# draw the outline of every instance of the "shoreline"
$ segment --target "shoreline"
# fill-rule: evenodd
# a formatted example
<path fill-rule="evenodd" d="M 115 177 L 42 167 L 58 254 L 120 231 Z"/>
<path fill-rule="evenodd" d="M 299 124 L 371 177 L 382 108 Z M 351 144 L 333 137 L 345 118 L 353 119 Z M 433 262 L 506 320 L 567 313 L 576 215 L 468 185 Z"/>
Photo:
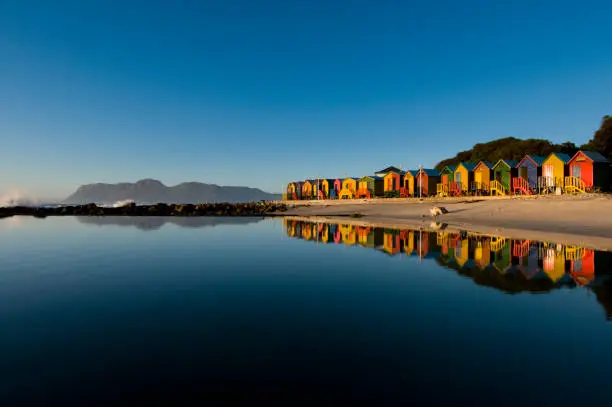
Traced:
<path fill-rule="evenodd" d="M 361 225 L 398 229 L 419 229 L 437 232 L 442 227 L 447 231 L 466 231 L 476 234 L 552 242 L 567 245 L 574 245 L 597 250 L 612 251 L 612 195 L 569 196 L 496 197 L 492 199 L 485 197 L 453 198 L 426 198 L 421 201 L 413 198 L 409 201 L 397 199 L 393 202 L 378 202 L 382 200 L 318 201 L 305 201 L 298 204 L 289 201 L 287 211 L 278 214 L 289 219 Z M 448 209 L 450 213 L 433 218 L 429 210 L 435 206 L 442 206 Z M 359 213 L 363 217 L 350 217 L 355 213 Z"/>

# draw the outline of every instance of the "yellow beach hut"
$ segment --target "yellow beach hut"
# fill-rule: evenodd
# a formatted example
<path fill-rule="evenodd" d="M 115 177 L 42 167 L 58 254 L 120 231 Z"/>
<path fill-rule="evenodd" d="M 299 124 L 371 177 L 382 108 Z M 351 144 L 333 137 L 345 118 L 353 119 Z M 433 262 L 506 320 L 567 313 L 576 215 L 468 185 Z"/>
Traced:
<path fill-rule="evenodd" d="M 538 181 L 540 189 L 546 192 L 553 192 L 558 187 L 563 188 L 564 184 L 564 177 L 569 176 L 569 168 L 568 164 L 571 159 L 569 155 L 561 153 L 551 153 L 542 163 L 542 175 Z"/>
<path fill-rule="evenodd" d="M 470 189 L 474 194 L 479 195 L 489 195 L 489 186 L 491 179 L 492 170 L 493 164 L 487 161 L 480 161 L 474 169 L 474 181 L 473 181 Z"/>
<path fill-rule="evenodd" d="M 403 179 L 403 188 L 400 189 L 400 197 L 410 197 L 414 196 L 415 192 L 415 178 L 418 171 L 414 170 L 409 170 L 404 173 Z"/>
<path fill-rule="evenodd" d="M 357 182 L 359 178 L 354 177 L 351 177 L 343 179 L 342 184 L 342 188 L 340 192 L 339 199 L 351 199 L 355 198 L 356 193 L 357 189 Z"/>

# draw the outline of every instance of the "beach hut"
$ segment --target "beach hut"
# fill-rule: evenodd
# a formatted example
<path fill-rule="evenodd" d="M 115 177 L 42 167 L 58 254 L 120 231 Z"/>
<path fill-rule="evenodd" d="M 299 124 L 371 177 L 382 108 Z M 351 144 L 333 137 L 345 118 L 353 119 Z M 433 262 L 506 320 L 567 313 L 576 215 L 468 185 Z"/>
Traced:
<path fill-rule="evenodd" d="M 466 163 L 462 162 L 457 165 L 454 174 L 454 180 L 455 184 L 450 186 L 451 191 L 454 191 L 454 194 L 467 194 L 470 186 L 474 179 L 474 170 L 477 164 L 470 163 Z"/>
<path fill-rule="evenodd" d="M 339 196 L 340 199 L 351 199 L 355 198 L 357 187 L 357 182 L 359 178 L 354 177 L 350 177 L 342 180 L 342 187 Z"/>
<path fill-rule="evenodd" d="M 450 196 L 450 185 L 454 180 L 454 173 L 456 169 L 456 166 L 445 166 L 440 172 L 440 183 L 437 184 L 437 195 L 442 196 Z"/>
<path fill-rule="evenodd" d="M 533 155 L 526 155 L 517 165 L 518 172 L 517 177 L 512 178 L 512 189 L 513 193 L 526 195 L 531 194 L 537 191 L 537 184 L 538 180 L 542 175 L 542 164 L 544 160 L 544 157 Z"/>
<path fill-rule="evenodd" d="M 294 183 L 295 187 L 296 199 L 298 200 L 302 200 L 303 198 L 303 186 L 304 182 L 303 181 L 299 181 Z"/>
<path fill-rule="evenodd" d="M 474 174 L 474 180 L 471 185 L 470 189 L 474 195 L 482 195 L 489 194 L 489 187 L 491 179 L 493 164 L 487 161 L 480 161 L 475 167 L 473 172 Z"/>
<path fill-rule="evenodd" d="M 569 171 L 569 176 L 566 176 L 564 184 L 566 192 L 587 192 L 597 188 L 603 191 L 609 191 L 612 186 L 612 170 L 610 161 L 598 152 L 586 151 L 579 151 L 568 161 Z"/>
<path fill-rule="evenodd" d="M 312 197 L 312 180 L 307 180 L 303 182 L 302 187 L 302 199 L 307 200 L 311 199 Z"/>
<path fill-rule="evenodd" d="M 569 175 L 568 166 L 571 157 L 566 154 L 560 153 L 552 153 L 547 157 L 545 158 L 542 164 L 542 175 L 538 181 L 538 186 L 540 190 L 551 192 L 558 187 L 563 187 L 565 177 Z"/>
<path fill-rule="evenodd" d="M 384 182 L 384 195 L 395 195 L 399 196 L 400 192 L 400 188 L 402 187 L 402 182 L 405 172 L 401 171 L 398 172 L 394 171 L 389 171 L 383 176 Z"/>
<path fill-rule="evenodd" d="M 286 194 L 286 199 L 289 200 L 297 200 L 298 198 L 298 196 L 296 192 L 296 184 L 295 182 L 291 182 L 287 185 Z"/>
<path fill-rule="evenodd" d="M 390 172 L 401 173 L 403 172 L 399 168 L 392 166 L 386 168 L 376 172 L 375 172 L 374 176 L 375 175 L 382 178 Z"/>
<path fill-rule="evenodd" d="M 410 197 L 414 196 L 415 190 L 415 178 L 418 171 L 414 170 L 409 170 L 404 173 L 403 179 L 403 186 L 400 190 L 400 197 Z"/>
<path fill-rule="evenodd" d="M 516 177 L 518 171 L 516 167 L 518 162 L 511 160 L 506 160 L 500 159 L 492 168 L 493 173 L 492 176 L 493 178 L 490 183 L 490 191 L 491 195 L 505 195 L 510 193 L 513 178 Z"/>
<path fill-rule="evenodd" d="M 415 196 L 428 196 L 436 194 L 436 189 L 437 185 L 440 181 L 440 174 L 437 170 L 433 169 L 421 169 L 417 174 L 414 181 L 415 183 L 414 188 L 415 192 Z"/>
<path fill-rule="evenodd" d="M 333 182 L 333 187 L 331 191 L 330 192 L 330 198 L 333 199 L 338 199 L 342 188 L 342 180 L 340 179 L 334 179 Z"/>
<path fill-rule="evenodd" d="M 330 189 L 334 190 L 333 189 L 333 184 L 334 180 L 332 179 L 320 179 L 319 182 L 319 188 L 318 195 L 320 199 L 328 199 L 330 196 Z"/>
<path fill-rule="evenodd" d="M 356 194 L 356 198 L 372 198 L 378 196 L 383 196 L 384 182 L 383 178 L 376 176 L 364 176 L 358 180 Z"/>

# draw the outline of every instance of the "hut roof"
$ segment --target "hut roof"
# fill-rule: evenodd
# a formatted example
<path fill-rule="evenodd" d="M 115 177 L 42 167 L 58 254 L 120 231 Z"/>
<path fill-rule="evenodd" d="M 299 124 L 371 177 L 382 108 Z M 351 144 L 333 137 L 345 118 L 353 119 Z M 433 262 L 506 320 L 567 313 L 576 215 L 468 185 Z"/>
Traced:
<path fill-rule="evenodd" d="M 553 152 L 546 157 L 545 161 L 552 156 L 555 156 L 560 159 L 563 163 L 567 164 L 571 159 L 572 158 L 568 155 L 563 153 L 559 153 Z"/>
<path fill-rule="evenodd" d="M 469 171 L 473 171 L 475 168 L 477 164 L 466 162 L 461 162 L 460 165 L 467 169 Z"/>
<path fill-rule="evenodd" d="M 413 176 L 416 176 L 418 174 L 418 170 L 408 170 L 404 173 L 404 177 L 407 174 L 409 174 Z"/>
<path fill-rule="evenodd" d="M 515 168 L 518 164 L 519 163 L 515 160 L 512 160 L 500 159 L 493 165 L 492 169 L 495 169 L 500 163 L 504 163 L 507 166 L 511 168 Z"/>
<path fill-rule="evenodd" d="M 376 172 L 376 174 L 386 173 L 391 172 L 395 172 L 400 173 L 402 172 L 399 168 L 392 166 L 390 166 L 382 170 Z"/>
<path fill-rule="evenodd" d="M 492 163 L 488 161 L 481 161 L 475 166 L 477 167 L 481 164 L 485 165 L 487 168 L 492 169 L 493 167 L 493 163 Z"/>
<path fill-rule="evenodd" d="M 370 178 L 376 180 L 383 180 L 383 177 L 378 176 L 374 175 L 368 175 L 361 177 L 360 180 L 367 178 Z"/>
<path fill-rule="evenodd" d="M 431 176 L 439 176 L 440 174 L 440 172 L 435 169 L 427 169 L 423 168 L 422 170 L 426 175 Z"/>
<path fill-rule="evenodd" d="M 610 161 L 601 154 L 597 152 L 591 151 L 580 151 L 573 156 L 575 157 L 572 157 L 572 161 L 579 153 L 585 154 L 584 155 L 594 162 L 600 162 L 607 163 Z"/>
<path fill-rule="evenodd" d="M 537 165 L 537 166 L 541 166 L 545 159 L 545 157 L 534 155 L 525 155 L 518 163 L 516 166 L 519 166 L 525 159 L 529 159 Z"/>

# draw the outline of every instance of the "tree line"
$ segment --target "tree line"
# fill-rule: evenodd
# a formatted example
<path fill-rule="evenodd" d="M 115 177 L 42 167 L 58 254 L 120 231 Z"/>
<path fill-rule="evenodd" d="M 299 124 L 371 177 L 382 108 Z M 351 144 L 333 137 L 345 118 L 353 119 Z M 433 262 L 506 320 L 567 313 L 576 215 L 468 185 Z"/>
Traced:
<path fill-rule="evenodd" d="M 602 120 L 600 128 L 594 133 L 593 138 L 585 144 L 578 146 L 574 143 L 569 141 L 559 144 L 555 144 L 547 140 L 541 139 L 520 139 L 513 137 L 509 137 L 498 139 L 490 142 L 475 144 L 472 149 L 459 152 L 455 157 L 442 160 L 435 167 L 438 171 L 449 165 L 455 165 L 461 162 L 470 162 L 489 161 L 495 164 L 499 159 L 520 160 L 527 154 L 534 155 L 546 156 L 554 152 L 564 153 L 572 157 L 578 150 L 597 151 L 612 161 L 612 116 L 606 115 Z"/>

